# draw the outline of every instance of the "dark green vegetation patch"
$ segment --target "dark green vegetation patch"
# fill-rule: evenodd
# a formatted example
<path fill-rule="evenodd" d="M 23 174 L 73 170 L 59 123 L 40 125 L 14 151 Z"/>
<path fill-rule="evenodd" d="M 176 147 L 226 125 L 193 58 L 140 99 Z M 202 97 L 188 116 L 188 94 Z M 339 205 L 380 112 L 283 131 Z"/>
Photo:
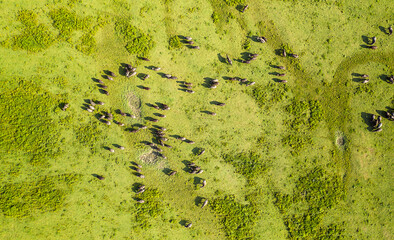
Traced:
<path fill-rule="evenodd" d="M 245 0 L 224 0 L 225 3 L 229 6 L 235 6 L 243 4 L 245 4 Z"/>
<path fill-rule="evenodd" d="M 256 219 L 259 214 L 259 212 L 255 205 L 251 204 L 244 205 L 239 203 L 235 201 L 235 195 L 229 195 L 224 197 L 214 199 L 210 205 L 211 209 L 217 214 L 219 215 L 225 232 L 228 239 L 253 239 L 254 235 L 252 230 L 254 227 Z"/>
<path fill-rule="evenodd" d="M 7 184 L 0 187 L 0 209 L 2 214 L 11 217 L 25 217 L 37 212 L 54 211 L 62 207 L 68 191 L 78 180 L 80 176 L 75 174 L 64 174 L 62 175 L 46 177 L 37 181 Z"/>
<path fill-rule="evenodd" d="M 269 109 L 276 103 L 280 102 L 285 99 L 287 98 L 287 92 L 289 92 L 289 88 L 287 85 L 283 84 L 276 84 L 271 82 L 266 85 L 258 85 L 250 92 L 249 93 L 256 101 L 259 105 L 261 107 L 265 107 L 263 108 Z"/>
<path fill-rule="evenodd" d="M 285 194 L 278 192 L 274 193 L 275 199 L 275 204 L 283 215 L 291 239 L 341 239 L 343 228 L 337 225 L 332 224 L 326 225 L 321 222 L 326 211 L 334 207 L 338 202 L 344 198 L 345 194 L 345 189 L 343 185 L 342 179 L 338 176 L 328 173 L 318 166 L 299 178 L 296 182 L 296 186 L 291 195 Z M 306 210 L 297 209 L 297 205 L 306 207 Z"/>
<path fill-rule="evenodd" d="M 59 38 L 64 40 L 68 40 L 71 36 L 72 32 L 78 30 L 88 30 L 93 24 L 93 18 L 91 17 L 84 17 L 78 16 L 75 12 L 70 10 L 66 8 L 58 8 L 60 9 L 55 9 L 49 12 L 49 15 L 53 21 L 53 26 L 57 29 L 59 30 Z"/>
<path fill-rule="evenodd" d="M 6 150 L 6 152 L 11 153 L 14 151 L 24 151 L 30 155 L 32 164 L 41 165 L 47 165 L 49 160 L 60 154 L 58 147 L 59 141 L 59 130 L 54 121 L 50 116 L 51 112 L 57 107 L 58 101 L 57 97 L 43 90 L 30 81 L 22 79 L 13 79 L 9 81 L 13 81 L 18 82 L 18 87 L 10 91 L 0 94 L 0 102 L 8 104 L 0 104 L 0 119 L 2 119 L 2 123 L 0 126 L 0 148 Z"/>
<path fill-rule="evenodd" d="M 181 42 L 179 37 L 176 35 L 169 38 L 169 49 L 178 49 L 182 47 L 183 46 Z"/>
<path fill-rule="evenodd" d="M 11 39 L 6 40 L 2 42 L 2 45 L 6 47 L 12 47 L 16 49 L 21 49 L 26 50 L 32 52 L 38 52 L 46 49 L 51 46 L 55 42 L 55 38 L 54 34 L 50 31 L 49 27 L 45 25 L 38 22 L 36 13 L 30 10 L 20 10 L 17 16 L 17 20 L 21 22 L 24 26 L 22 29 L 20 34 L 15 36 Z"/>
<path fill-rule="evenodd" d="M 261 156 L 253 152 L 249 152 L 251 153 L 241 153 L 233 155 L 226 154 L 223 158 L 224 158 L 225 162 L 232 164 L 235 168 L 237 173 L 239 173 L 246 177 L 250 179 L 254 179 L 264 174 L 266 171 L 268 167 L 265 159 Z"/>
<path fill-rule="evenodd" d="M 138 197 L 144 200 L 145 202 L 137 205 L 134 215 L 139 228 L 143 229 L 148 228 L 152 225 L 152 219 L 157 218 L 162 216 L 164 212 L 163 197 L 162 193 L 158 189 L 154 188 L 146 188 L 146 191 L 139 195 Z"/>
<path fill-rule="evenodd" d="M 115 29 L 127 43 L 125 47 L 130 54 L 135 54 L 139 56 L 143 56 L 146 57 L 148 56 L 150 51 L 155 45 L 155 43 L 150 35 L 146 34 L 141 30 L 130 24 L 125 20 L 119 20 L 121 21 L 117 21 L 115 25 Z"/>

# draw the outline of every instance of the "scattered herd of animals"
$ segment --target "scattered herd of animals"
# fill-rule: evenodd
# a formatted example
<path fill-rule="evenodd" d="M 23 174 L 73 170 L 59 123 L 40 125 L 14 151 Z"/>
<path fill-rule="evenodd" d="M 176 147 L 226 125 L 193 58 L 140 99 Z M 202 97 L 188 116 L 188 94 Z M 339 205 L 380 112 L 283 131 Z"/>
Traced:
<path fill-rule="evenodd" d="M 166 160 L 167 158 L 160 147 L 171 149 L 171 145 L 167 144 L 168 138 L 166 134 L 166 128 L 154 124 L 150 129 L 153 137 L 153 142 L 142 142 L 153 149 L 153 154 Z M 143 73 L 137 74 L 137 68 L 129 64 L 123 64 L 123 75 L 128 78 L 138 76 L 141 80 L 145 80 L 150 77 L 150 74 Z M 95 116 L 98 120 L 107 125 L 111 125 L 111 121 L 121 127 L 126 126 L 122 122 L 114 120 L 113 114 L 109 112 L 103 111 Z M 372 115 L 370 122 L 374 132 L 378 132 L 382 131 L 382 116 L 378 116 Z M 93 114 L 96 105 L 105 105 L 102 101 L 88 99 L 82 108 Z M 139 196 L 147 189 L 145 185 L 138 183 L 135 189 L 136 201 L 142 205 L 146 201 Z M 199 174 L 203 173 L 203 169 L 192 162 L 187 162 L 187 171 L 191 174 Z M 192 83 L 184 81 L 178 81 L 182 91 L 189 93 L 194 93 Z M 243 58 L 235 61 L 248 64 L 257 59 L 258 54 L 248 53 Z M 146 177 L 142 172 L 142 166 L 132 161 L 133 166 L 130 168 L 135 171 L 134 175 L 142 179 Z M 125 128 L 126 132 L 134 133 L 149 128 L 145 125 L 141 124 L 135 124 L 130 128 Z M 192 37 L 182 37 L 182 41 L 189 49 L 199 49 L 201 48 L 194 44 Z M 237 77 L 233 77 L 225 79 L 231 81 L 238 81 L 246 86 L 251 86 L 256 83 L 253 81 L 249 81 L 245 78 Z M 98 79 L 94 79 L 98 84 L 99 89 L 102 94 L 109 95 L 108 87 L 103 80 Z M 152 104 L 148 103 L 146 105 L 160 111 L 164 111 L 171 110 L 169 106 L 163 103 Z M 117 77 L 116 74 L 110 71 L 104 71 L 103 79 L 113 81 Z M 206 84 L 208 88 L 215 89 L 219 84 L 219 79 L 209 79 Z M 394 121 L 394 110 L 389 108 L 384 117 L 391 121 Z M 195 142 L 184 137 L 176 135 L 177 136 L 171 136 L 180 141 L 190 144 L 194 144 Z M 300 57 L 296 54 L 288 53 L 283 48 L 279 55 L 285 57 L 289 56 L 295 58 Z M 125 117 L 136 118 L 134 114 L 126 113 L 119 109 L 116 113 Z M 367 48 L 376 49 L 376 37 L 372 37 Z M 268 42 L 265 36 L 256 36 L 256 42 L 263 43 Z M 177 77 L 170 74 L 159 73 L 163 78 L 172 79 L 178 79 Z M 360 74 L 363 83 L 369 83 L 369 76 L 365 74 Z M 225 62 L 230 65 L 234 65 L 232 59 L 226 54 Z M 285 72 L 276 72 L 270 74 L 280 77 L 287 76 Z M 201 200 L 201 208 L 208 206 L 208 198 Z M 155 123 L 159 122 L 159 119 L 152 117 L 147 117 L 146 120 Z M 177 170 L 171 170 L 166 174 L 171 177 L 177 174 Z M 158 71 L 162 68 L 155 66 L 146 67 L 153 71 Z M 272 66 L 279 71 L 285 71 L 285 66 Z M 225 103 L 221 102 L 213 101 L 212 104 L 219 106 L 225 106 Z M 201 188 L 205 187 L 207 183 L 206 179 L 201 179 Z M 69 103 L 64 103 L 61 110 L 65 111 L 69 107 Z M 154 115 L 160 118 L 164 118 L 167 116 L 161 112 Z M 391 25 L 387 30 L 386 34 L 391 35 L 393 31 Z M 394 76 L 390 76 L 387 80 L 390 84 L 394 82 Z M 106 179 L 102 175 L 92 174 L 100 180 Z M 192 222 L 188 221 L 183 225 L 187 228 L 192 226 Z M 281 79 L 273 79 L 280 83 L 287 83 L 287 80 Z M 206 114 L 214 116 L 217 113 L 210 111 L 205 111 Z M 150 91 L 150 87 L 143 86 L 138 86 L 142 89 Z M 239 11 L 244 12 L 250 6 L 246 5 Z M 123 146 L 115 145 L 120 151 L 125 149 Z M 117 152 L 112 148 L 104 148 L 113 153 Z M 144 61 L 150 61 L 148 58 L 140 57 Z M 202 150 L 198 155 L 204 154 L 205 150 Z"/>

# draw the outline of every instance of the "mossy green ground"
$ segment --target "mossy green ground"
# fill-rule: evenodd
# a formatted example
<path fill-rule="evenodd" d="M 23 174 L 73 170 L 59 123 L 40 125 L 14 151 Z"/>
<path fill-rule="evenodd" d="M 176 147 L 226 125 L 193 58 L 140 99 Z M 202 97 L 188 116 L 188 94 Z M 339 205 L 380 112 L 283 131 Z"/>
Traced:
<path fill-rule="evenodd" d="M 383 132 L 370 132 L 364 119 L 365 113 L 372 113 L 394 107 L 392 85 L 382 80 L 381 76 L 394 74 L 393 39 L 378 28 L 392 25 L 392 8 L 389 0 L 373 1 L 241 1 L 211 0 L 183 1 L 179 0 L 129 1 L 121 0 L 101 1 L 19 1 L 0 2 L 0 101 L 1 130 L 0 137 L 0 239 L 246 239 L 393 239 L 392 209 L 392 160 L 394 156 L 392 123 L 383 118 Z M 136 120 L 115 114 L 115 119 L 129 126 L 136 123 L 154 125 L 143 119 L 157 112 L 145 103 L 163 102 L 172 107 L 157 124 L 168 129 L 168 135 L 180 135 L 197 142 L 191 146 L 169 137 L 172 148 L 163 150 L 168 159 L 159 158 L 155 164 L 144 163 L 140 158 L 151 151 L 140 141 L 152 141 L 152 136 L 147 129 L 133 134 L 114 124 L 107 126 L 83 109 L 84 100 L 93 98 L 106 103 L 96 109 L 114 112 L 118 109 L 138 115 Z M 110 96 L 102 95 L 92 78 L 102 79 L 103 69 L 118 73 L 121 62 L 137 66 L 137 72 L 151 74 L 147 80 L 117 76 L 113 82 L 105 80 Z M 163 72 L 177 76 L 179 81 L 193 82 L 194 95 L 183 92 L 176 80 L 167 80 L 145 67 L 160 66 Z M 259 58 L 248 65 L 235 62 L 231 67 L 222 62 L 226 54 L 236 60 L 245 51 L 259 54 Z M 183 47 L 172 48 L 171 38 L 178 35 L 191 36 L 200 50 Z M 285 65 L 287 85 L 278 85 L 270 73 L 279 71 L 269 65 Z M 184 171 L 184 160 L 194 161 L 205 170 L 201 175 L 192 175 Z M 148 205 L 140 207 L 135 199 L 135 183 L 144 183 L 148 188 L 142 196 Z M 235 76 L 244 77 L 256 82 L 255 86 L 247 87 L 223 79 Z M 362 48 L 364 36 L 377 36 L 377 50 Z M 274 53 L 283 47 L 299 55 L 298 59 L 280 57 Z M 130 167 L 133 160 L 143 166 L 144 179 L 137 178 Z M 370 82 L 364 86 L 357 82 L 353 73 L 369 74 Z M 220 83 L 216 89 L 206 89 L 204 78 L 218 78 Z M 267 44 L 256 43 L 247 36 L 267 36 Z M 125 146 L 123 151 L 116 149 L 113 155 L 103 147 L 113 147 L 113 143 Z M 162 171 L 167 168 L 178 171 L 177 175 L 168 178 Z M 237 9 L 237 4 L 248 4 L 249 8 L 242 14 Z M 207 151 L 199 157 L 192 152 L 196 148 L 203 148 Z M 69 102 L 71 107 L 63 112 L 58 105 Z M 136 56 L 148 56 L 152 61 L 143 63 Z M 210 203 L 201 210 L 201 199 L 209 199 Z M 181 225 L 189 220 L 194 224 L 189 230 Z M 226 102 L 224 107 L 212 105 L 210 101 Z M 217 116 L 209 116 L 201 111 L 215 111 Z M 202 179 L 207 179 L 207 187 L 200 188 Z M 141 90 L 138 85 L 149 86 L 151 91 Z M 100 181 L 91 174 L 103 175 L 105 179 Z"/>

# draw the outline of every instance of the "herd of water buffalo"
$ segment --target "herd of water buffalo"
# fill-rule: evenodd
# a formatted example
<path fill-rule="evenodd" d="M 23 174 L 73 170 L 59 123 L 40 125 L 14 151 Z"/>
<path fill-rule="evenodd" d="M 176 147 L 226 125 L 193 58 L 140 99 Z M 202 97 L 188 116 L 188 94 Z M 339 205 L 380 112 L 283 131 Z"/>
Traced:
<path fill-rule="evenodd" d="M 160 147 L 172 148 L 172 146 L 166 143 L 169 139 L 166 135 L 166 128 L 157 125 L 153 125 L 150 129 L 153 138 L 152 142 L 144 141 L 143 143 L 152 148 L 155 157 L 167 158 Z M 145 81 L 151 75 L 144 73 L 137 74 L 137 68 L 127 64 L 122 64 L 122 71 L 119 73 L 127 78 L 136 76 Z M 113 114 L 105 111 L 96 114 L 96 119 L 109 126 L 112 122 L 122 127 L 126 125 L 119 121 L 114 120 Z M 382 131 L 382 117 L 378 116 L 372 115 L 370 121 L 372 127 L 372 131 L 377 132 Z M 104 102 L 90 99 L 87 99 L 83 107 L 86 111 L 94 113 L 96 105 L 104 105 Z M 199 166 L 192 162 L 188 162 L 186 171 L 192 174 L 201 174 L 204 170 Z M 235 81 L 239 81 L 239 83 L 248 86 L 254 85 L 256 83 L 245 78 L 235 77 L 230 77 L 224 80 Z M 248 64 L 257 58 L 259 54 L 247 53 L 243 58 L 235 61 Z M 135 124 L 129 128 L 125 128 L 126 132 L 134 133 L 149 128 L 145 125 L 141 124 Z M 171 109 L 167 104 L 161 103 L 152 104 L 148 103 L 146 105 L 160 111 L 166 111 Z M 192 90 L 193 84 L 185 81 L 178 81 L 184 92 L 191 93 L 195 92 Z M 109 96 L 108 88 L 103 80 L 98 79 L 94 79 L 98 84 L 100 92 Z M 143 179 L 145 176 L 142 172 L 142 166 L 134 162 L 132 168 L 136 176 Z M 195 45 L 192 38 L 182 36 L 184 43 L 191 49 L 200 49 L 200 47 Z M 219 79 L 208 79 L 205 85 L 207 88 L 214 89 L 219 85 Z M 167 116 L 162 112 L 153 114 L 159 118 L 151 117 L 146 117 L 145 120 L 150 122 L 157 123 L 160 118 L 164 118 Z M 111 71 L 104 71 L 103 79 L 113 81 L 117 75 Z M 138 184 L 134 189 L 137 196 L 145 192 L 146 188 L 144 184 Z M 178 135 L 172 135 L 172 137 L 185 143 L 194 144 L 195 142 Z M 284 57 L 289 56 L 295 58 L 300 57 L 296 54 L 288 53 L 283 48 L 278 54 Z M 136 116 L 118 109 L 116 113 L 124 117 L 136 118 Z M 392 109 L 384 113 L 387 119 L 394 121 L 394 113 Z M 375 49 L 376 37 L 371 37 L 368 48 Z M 179 79 L 171 74 L 158 73 L 162 77 L 168 79 Z M 363 83 L 369 83 L 369 76 L 365 74 L 359 74 Z M 267 39 L 263 36 L 256 36 L 255 41 L 261 43 L 266 43 Z M 234 62 L 227 54 L 223 61 L 231 66 Z M 146 67 L 146 68 L 157 72 L 162 68 L 155 66 Z M 169 176 L 174 176 L 178 172 L 174 170 L 170 170 L 165 173 Z M 201 199 L 201 206 L 203 209 L 208 203 L 208 199 Z M 287 75 L 282 72 L 271 73 L 278 77 L 283 77 Z M 219 106 L 225 106 L 225 103 L 221 102 L 213 101 L 212 104 Z M 64 103 L 61 108 L 64 112 L 69 106 L 69 103 Z M 142 204 L 146 201 L 139 197 L 135 197 L 137 202 Z M 205 179 L 201 179 L 201 188 L 206 186 L 207 183 Z M 387 80 L 390 84 L 394 82 L 394 76 L 390 76 Z M 189 221 L 183 225 L 189 229 L 193 224 Z M 280 79 L 273 79 L 277 82 L 286 83 L 288 80 Z M 96 177 L 101 180 L 105 179 L 102 175 L 92 174 Z M 285 66 L 272 66 L 280 70 L 285 70 Z M 106 149 L 114 154 L 115 149 L 106 146 Z M 391 36 L 393 29 L 389 26 L 387 34 Z M 211 111 L 203 111 L 209 115 L 216 115 L 216 113 Z M 142 86 L 137 87 L 146 90 L 150 90 L 150 87 Z M 122 146 L 114 144 L 120 150 L 126 149 Z M 248 4 L 241 9 L 242 13 L 248 8 Z M 148 58 L 143 57 L 139 58 L 144 61 L 150 61 Z M 205 150 L 202 150 L 198 155 L 204 154 Z"/>

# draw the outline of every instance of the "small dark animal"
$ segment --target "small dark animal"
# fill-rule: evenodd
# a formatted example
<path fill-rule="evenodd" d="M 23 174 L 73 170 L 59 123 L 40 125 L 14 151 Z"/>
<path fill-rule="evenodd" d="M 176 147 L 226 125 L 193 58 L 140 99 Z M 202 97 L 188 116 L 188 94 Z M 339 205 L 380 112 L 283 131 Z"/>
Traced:
<path fill-rule="evenodd" d="M 111 72 L 112 71 L 107 71 L 108 74 L 113 77 L 116 77 L 115 73 Z"/>
<path fill-rule="evenodd" d="M 69 107 L 69 103 L 65 103 L 62 109 L 64 111 Z"/>
<path fill-rule="evenodd" d="M 175 171 L 173 171 L 168 174 L 169 176 L 173 176 L 178 172 Z"/>
<path fill-rule="evenodd" d="M 249 6 L 247 5 L 245 5 L 241 11 L 243 13 L 247 10 Z"/>
<path fill-rule="evenodd" d="M 370 45 L 372 45 L 376 43 L 376 37 L 372 37 Z"/>
<path fill-rule="evenodd" d="M 148 58 L 144 57 L 140 57 L 140 59 L 146 61 L 150 61 Z"/>
<path fill-rule="evenodd" d="M 227 63 L 230 65 L 232 65 L 232 61 L 226 53 L 226 55 Z"/>
<path fill-rule="evenodd" d="M 150 88 L 148 87 L 143 86 L 142 89 L 146 90 L 150 90 Z"/>
<path fill-rule="evenodd" d="M 388 35 L 392 35 L 393 31 L 393 29 L 391 25 L 388 29 L 389 33 Z"/>

